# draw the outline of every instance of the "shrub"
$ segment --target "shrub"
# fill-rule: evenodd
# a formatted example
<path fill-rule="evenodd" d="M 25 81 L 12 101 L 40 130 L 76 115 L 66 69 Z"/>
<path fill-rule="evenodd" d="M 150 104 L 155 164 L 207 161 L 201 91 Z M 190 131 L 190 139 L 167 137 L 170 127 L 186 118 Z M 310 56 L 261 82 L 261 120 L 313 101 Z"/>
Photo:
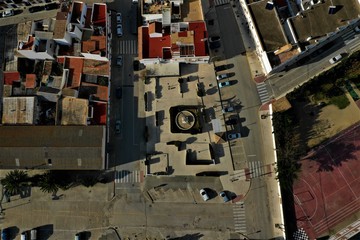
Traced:
<path fill-rule="evenodd" d="M 343 109 L 347 107 L 350 103 L 350 102 L 344 93 L 343 95 L 331 97 L 330 99 L 330 103 L 336 105 L 339 109 Z"/>

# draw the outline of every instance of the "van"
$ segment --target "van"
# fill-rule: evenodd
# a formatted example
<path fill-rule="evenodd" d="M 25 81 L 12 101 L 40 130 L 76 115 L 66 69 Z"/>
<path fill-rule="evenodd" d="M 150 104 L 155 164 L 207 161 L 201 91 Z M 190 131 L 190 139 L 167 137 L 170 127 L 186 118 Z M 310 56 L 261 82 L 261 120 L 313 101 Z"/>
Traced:
<path fill-rule="evenodd" d="M 36 229 L 32 229 L 30 232 L 30 240 L 37 240 L 37 230 Z"/>
<path fill-rule="evenodd" d="M 14 11 L 11 9 L 6 9 L 8 10 L 4 10 L 3 14 L 2 12 L 2 17 L 9 17 L 14 15 Z"/>

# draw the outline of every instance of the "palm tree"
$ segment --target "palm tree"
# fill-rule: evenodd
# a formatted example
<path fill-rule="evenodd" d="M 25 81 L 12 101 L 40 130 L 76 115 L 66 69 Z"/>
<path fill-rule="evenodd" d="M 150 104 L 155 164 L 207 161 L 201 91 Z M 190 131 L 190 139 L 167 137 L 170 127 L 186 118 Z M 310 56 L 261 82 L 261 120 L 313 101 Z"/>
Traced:
<path fill-rule="evenodd" d="M 5 190 L 5 194 L 14 195 L 20 192 L 23 187 L 29 184 L 28 183 L 29 178 L 26 172 L 17 170 L 13 170 L 15 171 L 11 171 L 6 174 L 5 178 L 1 179 L 1 184 L 4 186 Z"/>
<path fill-rule="evenodd" d="M 58 184 L 56 181 L 56 180 L 51 172 L 48 172 L 46 173 L 40 177 L 40 179 L 38 183 L 38 185 L 40 188 L 40 190 L 46 193 L 52 193 L 53 196 L 56 196 L 56 194 L 59 188 Z"/>

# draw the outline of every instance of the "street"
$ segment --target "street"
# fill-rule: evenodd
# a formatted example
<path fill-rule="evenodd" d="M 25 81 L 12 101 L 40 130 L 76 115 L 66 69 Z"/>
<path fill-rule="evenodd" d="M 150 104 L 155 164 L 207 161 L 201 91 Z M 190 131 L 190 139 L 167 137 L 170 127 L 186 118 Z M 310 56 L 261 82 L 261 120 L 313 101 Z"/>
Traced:
<path fill-rule="evenodd" d="M 263 148 L 264 144 L 260 125 L 259 110 L 261 103 L 258 94 L 255 82 L 251 79 L 251 75 L 249 66 L 246 56 L 240 54 L 243 48 L 244 48 L 234 14 L 230 4 L 226 4 L 216 7 L 216 14 L 220 29 L 224 51 L 224 55 L 225 61 L 215 62 L 217 66 L 223 64 L 234 64 L 234 67 L 225 72 L 235 72 L 236 75 L 226 80 L 238 80 L 235 85 L 220 89 L 221 97 L 223 105 L 231 105 L 235 107 L 240 120 L 240 132 L 243 137 L 231 144 L 231 150 L 235 167 L 237 162 L 239 168 L 243 168 L 248 167 L 251 173 L 251 186 L 249 192 L 246 197 L 244 203 L 246 211 L 246 232 L 251 234 L 252 237 L 260 239 L 269 239 L 280 235 L 278 231 L 274 228 L 274 214 L 273 210 L 278 208 L 277 202 L 270 201 L 271 196 L 268 192 L 277 191 L 274 176 L 266 176 L 265 166 L 273 163 L 273 157 L 265 157 Z M 276 204 L 273 206 L 269 205 L 269 202 Z"/>

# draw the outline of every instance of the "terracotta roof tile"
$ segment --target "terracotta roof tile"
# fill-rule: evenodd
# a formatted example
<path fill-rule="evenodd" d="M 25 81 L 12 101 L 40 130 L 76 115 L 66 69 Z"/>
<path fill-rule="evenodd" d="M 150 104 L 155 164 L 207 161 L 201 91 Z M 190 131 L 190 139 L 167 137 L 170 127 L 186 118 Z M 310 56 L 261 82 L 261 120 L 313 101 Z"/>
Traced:
<path fill-rule="evenodd" d="M 102 61 L 90 59 L 85 59 L 84 61 L 83 68 L 82 70 L 83 74 L 96 75 L 108 76 L 109 74 L 110 69 L 109 66 L 109 62 L 107 61 Z"/>
<path fill-rule="evenodd" d="M 36 86 L 36 74 L 26 74 L 26 80 L 25 87 L 28 88 L 35 88 Z"/>
<path fill-rule="evenodd" d="M 7 85 L 11 85 L 16 81 L 20 81 L 20 73 L 16 71 L 12 72 L 4 72 L 4 84 Z"/>
<path fill-rule="evenodd" d="M 68 82 L 67 87 L 72 87 L 70 88 L 79 87 L 81 83 L 81 79 L 82 71 L 84 63 L 84 59 L 83 58 L 73 57 L 66 57 L 65 60 L 65 64 L 64 68 L 70 70 L 69 73 Z"/>
<path fill-rule="evenodd" d="M 207 38 L 207 33 L 205 23 L 202 21 L 198 21 L 200 22 L 190 22 L 189 25 L 189 29 L 190 31 L 194 31 L 194 38 L 195 52 L 195 56 L 205 56 L 207 55 L 206 50 L 206 41 L 203 40 L 206 38 Z"/>

